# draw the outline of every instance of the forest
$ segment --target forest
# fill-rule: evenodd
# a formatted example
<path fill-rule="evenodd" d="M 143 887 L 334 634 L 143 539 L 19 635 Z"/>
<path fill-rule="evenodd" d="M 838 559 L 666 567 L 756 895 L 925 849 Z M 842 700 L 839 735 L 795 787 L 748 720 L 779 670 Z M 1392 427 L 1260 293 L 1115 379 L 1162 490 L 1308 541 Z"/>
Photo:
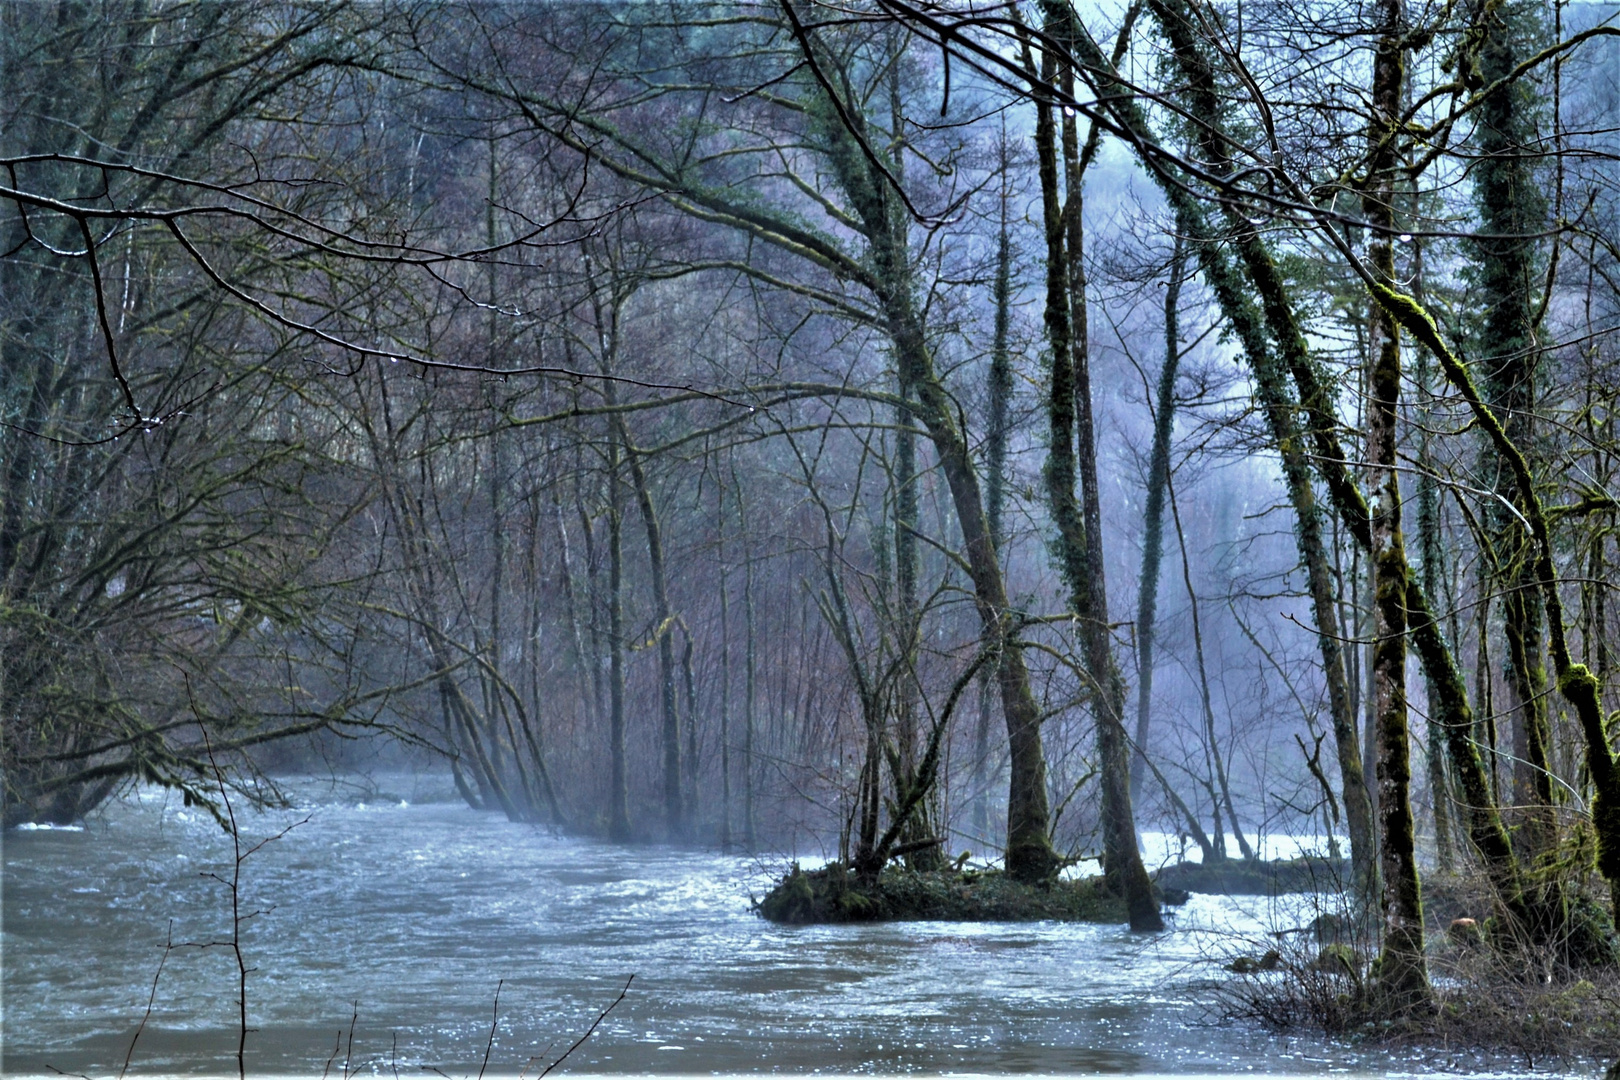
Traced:
<path fill-rule="evenodd" d="M 1247 1018 L 1347 1030 L 1366 1022 L 1597 1054 L 1620 1041 L 1620 598 L 1612 599 L 1620 550 L 1620 8 L 1565 0 L 799 0 L 638 3 L 6 1 L 0 14 L 0 773 L 6 829 L 73 826 L 143 789 L 164 789 L 208 815 L 289 805 L 284 776 L 408 766 L 441 775 L 464 807 L 560 836 L 798 858 L 760 910 L 791 923 L 939 916 L 927 889 L 1015 888 L 1040 897 L 1089 866 L 1084 900 L 1138 933 L 1163 930 L 1180 893 L 1322 873 L 1356 941 L 1261 960 L 1289 975 L 1225 991 Z"/>

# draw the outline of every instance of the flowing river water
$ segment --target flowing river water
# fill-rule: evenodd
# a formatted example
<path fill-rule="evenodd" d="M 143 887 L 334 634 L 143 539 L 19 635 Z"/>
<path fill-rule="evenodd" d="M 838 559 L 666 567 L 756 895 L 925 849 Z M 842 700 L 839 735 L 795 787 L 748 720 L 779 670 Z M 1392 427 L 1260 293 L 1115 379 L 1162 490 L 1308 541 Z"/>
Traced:
<path fill-rule="evenodd" d="M 248 976 L 247 1070 L 254 1075 L 475 1075 L 516 1075 L 558 1057 L 635 978 L 626 997 L 562 1068 L 575 1073 L 1429 1073 L 1508 1074 L 1523 1064 L 1462 1054 L 1372 1049 L 1218 1022 L 1208 988 L 1224 974 L 1213 957 L 1303 916 L 1271 901 L 1194 896 L 1163 935 L 1140 936 L 1114 925 L 933 923 L 791 928 L 764 923 L 749 907 L 781 863 L 657 846 L 630 847 L 559 837 L 448 802 L 418 802 L 408 780 L 357 796 L 332 789 L 302 796 L 298 812 L 241 813 L 245 843 L 309 818 L 247 859 L 240 878 L 246 924 L 241 940 Z M 10 831 L 3 839 L 3 1074 L 118 1076 L 151 999 L 129 1074 L 236 1074 L 236 964 L 227 947 L 166 949 L 164 944 L 229 940 L 229 881 L 231 842 L 206 813 L 158 790 L 109 805 L 82 828 Z"/>

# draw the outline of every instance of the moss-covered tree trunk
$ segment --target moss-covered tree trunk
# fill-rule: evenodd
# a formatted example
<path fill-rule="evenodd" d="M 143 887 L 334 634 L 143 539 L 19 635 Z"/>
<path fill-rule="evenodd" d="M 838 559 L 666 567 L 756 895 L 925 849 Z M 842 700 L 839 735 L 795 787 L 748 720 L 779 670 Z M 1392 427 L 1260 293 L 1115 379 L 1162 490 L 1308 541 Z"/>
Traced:
<path fill-rule="evenodd" d="M 624 843 L 631 838 L 626 750 L 625 675 L 625 641 L 623 619 L 623 538 L 622 519 L 623 495 L 621 451 L 616 432 L 608 444 L 607 480 L 609 492 L 607 516 L 609 578 L 607 593 L 609 661 L 609 785 L 607 795 L 609 837 Z"/>
<path fill-rule="evenodd" d="M 849 102 L 839 101 L 834 116 L 821 116 L 818 126 L 837 184 L 854 210 L 868 249 L 869 281 L 906 390 L 914 397 L 913 415 L 927 431 L 956 512 L 977 609 L 988 640 L 994 643 L 1009 750 L 1009 799 L 1005 864 L 1010 875 L 1025 882 L 1046 880 L 1059 864 L 1047 830 L 1050 816 L 1040 710 L 1031 686 L 1028 669 L 1014 636 L 1014 618 L 996 550 L 991 539 L 981 490 L 966 436 L 957 423 L 957 406 L 935 369 L 914 293 L 906 219 L 888 180 L 861 151 L 868 130 L 862 113 Z M 822 55 L 820 63 L 835 66 L 830 57 Z M 834 90 L 824 86 L 829 106 Z"/>
<path fill-rule="evenodd" d="M 1337 516 L 1362 552 L 1370 545 L 1368 506 L 1349 470 L 1329 387 L 1312 359 L 1296 320 L 1288 288 L 1259 238 L 1240 237 L 1242 274 L 1227 260 L 1231 245 L 1218 240 L 1199 200 L 1177 182 L 1154 171 L 1182 233 L 1196 241 L 1199 266 L 1256 377 L 1257 395 L 1266 411 L 1297 517 L 1307 568 L 1327 563 L 1309 557 L 1305 545 L 1313 520 L 1321 543 L 1320 517 L 1305 465 L 1308 444 Z M 1455 770 L 1470 840 L 1504 896 L 1518 896 L 1518 868 L 1474 736 L 1474 719 L 1460 668 L 1443 637 L 1423 587 L 1409 574 L 1406 603 L 1413 644 L 1428 675 L 1441 692 L 1430 708 L 1444 730 L 1449 760 Z M 1321 633 L 1322 652 L 1342 659 L 1325 663 L 1352 839 L 1358 834 L 1353 804 L 1359 790 L 1365 825 L 1363 850 L 1372 848 L 1371 808 L 1365 784 L 1350 781 L 1362 774 L 1348 680 L 1333 673 L 1344 668 L 1333 611 L 1331 577 L 1323 590 L 1313 574 L 1311 588 Z M 1146 146 L 1157 143 L 1146 119 L 1088 33 L 1077 22 L 1065 41 L 1084 65 L 1096 74 L 1103 91 L 1101 103 L 1125 131 Z M 1205 54 L 1190 31 L 1193 23 L 1164 4 L 1150 4 L 1183 67 Z M 1200 129 L 1226 138 L 1217 110 L 1197 113 Z M 1266 335 L 1276 340 L 1279 363 L 1272 365 Z M 1307 423 L 1302 429 L 1291 419 L 1296 408 L 1303 410 Z M 1288 380 L 1297 388 L 1297 405 L 1286 390 Z M 1362 863 L 1376 872 L 1376 863 L 1369 857 Z M 1327 617 L 1322 612 L 1324 592 L 1327 598 Z"/>
<path fill-rule="evenodd" d="M 1287 388 L 1287 360 L 1305 363 L 1303 337 L 1280 323 L 1275 309 L 1288 303 L 1275 267 L 1260 235 L 1233 204 L 1224 204 L 1228 236 L 1217 237 L 1192 195 L 1171 182 L 1160 183 L 1177 215 L 1179 229 L 1200 241 L 1196 247 L 1200 268 L 1239 338 L 1255 380 L 1256 394 L 1282 461 L 1284 480 L 1296 521 L 1296 540 L 1306 569 L 1333 726 L 1357 894 L 1370 899 L 1377 891 L 1373 814 L 1362 765 L 1344 653 L 1337 631 L 1336 590 L 1324 535 L 1323 518 L 1312 481 L 1305 434 L 1296 417 L 1297 407 Z M 1186 4 L 1177 0 L 1150 0 L 1149 7 L 1170 42 L 1175 63 L 1187 86 L 1186 98 L 1202 149 L 1220 175 L 1231 174 L 1225 122 L 1214 74 Z M 1225 254 L 1234 247 L 1251 282 L 1244 282 Z M 1251 296 L 1257 291 L 1263 307 L 1257 312 Z M 1144 119 L 1132 126 L 1149 135 Z M 1276 340 L 1276 352 L 1266 338 L 1268 328 Z"/>
<path fill-rule="evenodd" d="M 1174 429 L 1175 385 L 1181 352 L 1179 342 L 1179 300 L 1185 269 L 1185 239 L 1177 233 L 1168 269 L 1164 305 L 1164 358 L 1156 389 L 1153 439 L 1150 451 L 1144 515 L 1143 546 L 1136 625 L 1138 688 L 1135 745 L 1131 771 L 1131 790 L 1133 805 L 1139 800 L 1147 765 L 1146 756 L 1151 720 L 1157 590 L 1162 562 L 1164 503 L 1170 475 L 1171 437 Z"/>
<path fill-rule="evenodd" d="M 1141 855 L 1130 788 L 1130 742 L 1126 730 L 1127 691 L 1114 649 L 1110 625 L 1101 511 L 1101 491 L 1097 465 L 1097 442 L 1091 383 L 1083 224 L 1083 173 L 1074 114 L 1066 109 L 1062 120 L 1066 191 L 1063 211 L 1065 252 L 1068 261 L 1076 457 L 1081 487 L 1087 581 L 1084 596 L 1090 609 L 1076 607 L 1086 645 L 1087 665 L 1095 684 L 1093 715 L 1096 719 L 1104 840 L 1104 874 L 1111 887 L 1126 899 L 1133 930 L 1162 930 L 1163 923 Z M 1065 67 L 1065 80 L 1072 97 L 1074 85 L 1072 68 Z"/>
<path fill-rule="evenodd" d="M 1000 213 L 993 297 L 995 308 L 991 357 L 988 375 L 988 417 L 985 441 L 986 477 L 985 484 L 986 516 L 991 542 L 999 556 L 1004 550 L 1003 522 L 1009 409 L 1013 386 L 1009 341 L 1011 298 L 1011 247 L 1008 223 L 1008 174 L 1010 169 L 1004 132 L 998 162 L 1001 182 Z M 970 820 L 976 837 L 989 835 L 988 795 L 994 684 L 997 664 L 993 661 L 981 668 L 979 706 L 972 775 L 973 797 Z"/>
<path fill-rule="evenodd" d="M 1592 787 L 1591 818 L 1596 840 L 1597 869 L 1608 881 L 1613 899 L 1620 902 L 1620 772 L 1609 742 L 1598 681 L 1586 666 L 1574 661 L 1569 650 L 1551 531 L 1528 454 L 1510 434 L 1507 421 L 1493 408 L 1474 380 L 1465 361 L 1444 342 L 1431 315 L 1419 301 L 1377 280 L 1368 286 L 1381 308 L 1434 354 L 1451 386 L 1462 396 L 1512 483 L 1512 490 L 1528 540 L 1528 580 L 1537 586 L 1546 617 L 1547 654 L 1552 661 L 1558 689 L 1573 711 L 1585 745 L 1585 762 Z M 1527 897 L 1517 879 L 1512 890 L 1503 892 L 1510 906 L 1529 921 L 1532 932 L 1561 934 L 1563 920 L 1556 895 Z M 1490 838 L 1497 865 L 1513 865 L 1504 835 Z M 1522 228 L 1508 238 L 1526 240 Z M 1474 794 L 1465 789 L 1466 800 Z"/>
<path fill-rule="evenodd" d="M 1435 354 L 1449 382 L 1465 400 L 1478 423 L 1516 480 L 1516 497 L 1533 542 L 1533 569 L 1547 613 L 1549 649 L 1560 693 L 1573 710 L 1585 744 L 1585 759 L 1593 793 L 1591 813 L 1597 848 L 1597 869 L 1607 880 L 1614 898 L 1620 901 L 1620 771 L 1609 743 L 1600 696 L 1601 685 L 1585 664 L 1575 663 L 1569 650 L 1552 539 L 1545 508 L 1539 496 L 1528 460 L 1507 434 L 1504 425 L 1485 400 L 1462 359 L 1444 343 L 1431 316 L 1416 300 L 1375 281 L 1369 286 L 1380 305 Z"/>
<path fill-rule="evenodd" d="M 1047 253 L 1044 320 L 1051 347 L 1051 370 L 1048 388 L 1049 445 L 1044 474 L 1048 503 L 1057 532 L 1055 551 L 1079 626 L 1096 721 L 1104 838 L 1103 874 L 1110 890 L 1125 898 L 1133 930 L 1162 930 L 1163 924 L 1137 844 L 1129 787 L 1129 749 L 1124 727 L 1125 692 L 1109 638 L 1096 474 L 1094 433 L 1090 415 L 1088 354 L 1083 340 L 1084 282 L 1071 276 L 1080 271 L 1081 180 L 1071 124 L 1065 125 L 1067 201 L 1060 199 L 1057 135 L 1051 102 L 1038 101 L 1036 139 Z M 1048 83 L 1057 75 L 1053 52 L 1043 49 L 1043 75 Z M 1085 486 L 1086 508 L 1084 512 L 1074 496 L 1077 473 Z"/>
<path fill-rule="evenodd" d="M 1376 731 L 1380 869 L 1383 877 L 1383 938 L 1378 985 L 1384 1009 L 1403 1013 L 1430 999 L 1410 791 L 1411 770 L 1405 678 L 1408 574 L 1402 530 L 1402 499 L 1399 482 L 1398 434 L 1402 371 L 1400 326 L 1380 305 L 1372 310 L 1367 405 L 1367 486 L 1372 495 L 1370 521 L 1370 567 L 1374 582 L 1372 686 Z M 1371 227 L 1368 254 L 1372 272 L 1384 284 L 1397 280 L 1394 255 L 1396 174 L 1400 162 L 1395 144 L 1404 90 L 1404 13 L 1402 0 L 1378 0 L 1374 13 L 1377 42 L 1373 65 L 1368 140 L 1368 178 L 1362 201 L 1363 215 Z"/>
<path fill-rule="evenodd" d="M 1534 90 L 1524 78 L 1509 78 L 1525 55 L 1534 18 L 1522 3 L 1485 4 L 1480 16 L 1479 75 L 1492 90 L 1484 96 L 1476 137 L 1479 156 L 1471 171 L 1481 216 L 1480 234 L 1471 240 L 1484 308 L 1480 335 L 1486 399 L 1503 422 L 1508 437 L 1529 456 L 1534 454 L 1537 367 L 1540 357 L 1535 335 L 1536 241 L 1531 237 L 1543 229 L 1547 202 L 1537 186 L 1532 155 L 1537 154 Z M 1513 800 L 1519 822 L 1514 841 L 1527 860 L 1546 852 L 1556 843 L 1545 652 L 1546 614 L 1535 574 L 1531 539 L 1509 507 L 1516 495 L 1516 481 L 1488 441 L 1483 450 L 1482 474 L 1492 480 L 1496 496 L 1483 507 L 1494 534 L 1504 619 L 1513 763 Z"/>

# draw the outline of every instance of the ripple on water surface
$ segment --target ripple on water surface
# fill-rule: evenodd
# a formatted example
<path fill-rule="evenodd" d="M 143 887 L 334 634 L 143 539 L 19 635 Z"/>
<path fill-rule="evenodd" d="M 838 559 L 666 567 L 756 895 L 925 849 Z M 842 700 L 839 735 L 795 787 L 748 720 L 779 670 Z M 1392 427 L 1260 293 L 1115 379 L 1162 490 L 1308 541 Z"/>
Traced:
<path fill-rule="evenodd" d="M 1370 1053 L 1207 1023 L 1195 990 L 1216 973 L 1207 957 L 1222 938 L 1301 922 L 1302 911 L 1195 895 L 1165 935 L 1133 936 L 1122 927 L 1073 924 L 918 923 L 784 929 L 755 918 L 749 902 L 769 881 L 755 860 L 654 847 L 632 848 L 560 838 L 455 805 L 389 797 L 334 801 L 314 794 L 300 811 L 246 816 L 243 833 L 254 839 L 309 819 L 251 858 L 244 877 L 245 903 L 263 911 L 243 940 L 250 965 L 250 1071 L 318 1075 L 339 1041 L 343 1066 L 353 1021 L 353 1071 L 477 1073 L 486 1048 L 497 980 L 504 980 L 490 1072 L 518 1072 L 533 1056 L 554 1056 L 588 1027 L 634 972 L 633 990 L 568 1064 L 577 1073 L 817 1072 L 822 1073 L 1271 1073 L 1501 1071 L 1507 1064 L 1442 1055 Z M 223 886 L 203 875 L 228 871 L 230 844 L 207 816 L 151 790 L 109 807 L 82 829 L 8 833 L 5 844 L 3 1073 L 117 1074 L 144 1007 L 172 920 L 173 941 L 215 941 L 230 931 Z M 234 1073 L 233 965 L 218 949 L 171 953 L 135 1057 L 138 1072 Z"/>

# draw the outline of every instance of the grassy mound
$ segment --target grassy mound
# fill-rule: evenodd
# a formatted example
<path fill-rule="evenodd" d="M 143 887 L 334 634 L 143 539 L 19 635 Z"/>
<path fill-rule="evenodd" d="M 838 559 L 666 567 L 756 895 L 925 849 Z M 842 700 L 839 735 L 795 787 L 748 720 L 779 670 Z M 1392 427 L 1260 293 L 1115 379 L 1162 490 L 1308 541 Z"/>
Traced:
<path fill-rule="evenodd" d="M 1100 877 L 1025 886 L 999 871 L 942 871 L 919 873 L 897 868 L 886 869 L 875 882 L 863 883 L 838 862 L 814 871 L 804 871 L 795 863 L 783 878 L 755 907 L 769 921 L 793 925 L 908 920 L 977 921 L 1021 921 L 1052 920 L 1112 923 L 1129 920 L 1124 901 L 1103 891 Z"/>
<path fill-rule="evenodd" d="M 1232 895 L 1273 895 L 1281 893 L 1334 892 L 1343 889 L 1350 879 L 1349 861 L 1314 857 L 1303 857 L 1298 859 L 1269 861 L 1231 859 L 1208 863 L 1182 862 L 1164 869 L 1155 878 L 1156 885 L 1167 892 L 1195 892 Z"/>

